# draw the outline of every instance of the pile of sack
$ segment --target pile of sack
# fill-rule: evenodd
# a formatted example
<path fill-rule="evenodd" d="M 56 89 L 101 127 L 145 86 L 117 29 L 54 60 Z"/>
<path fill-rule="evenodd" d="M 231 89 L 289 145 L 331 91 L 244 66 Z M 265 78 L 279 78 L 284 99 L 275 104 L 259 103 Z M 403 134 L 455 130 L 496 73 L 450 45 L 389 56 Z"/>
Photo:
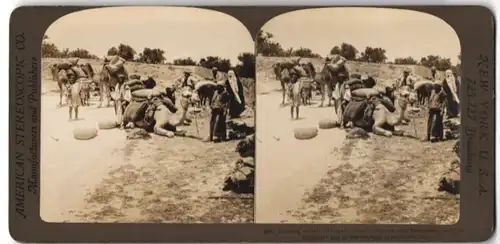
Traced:
<path fill-rule="evenodd" d="M 354 90 L 350 92 L 350 96 L 349 101 L 345 107 L 343 117 L 344 121 L 351 121 L 356 124 L 357 127 L 367 128 L 371 127 L 372 117 L 375 107 L 372 99 L 377 99 L 387 108 L 389 112 L 394 112 L 396 109 L 393 103 L 388 99 L 384 99 L 383 95 L 386 93 L 382 89 L 366 88 L 360 88 Z"/>
<path fill-rule="evenodd" d="M 255 174 L 255 134 L 251 134 L 253 135 L 248 136 L 237 144 L 236 150 L 239 154 L 241 158 L 237 160 L 233 169 L 227 176 L 224 181 L 223 191 L 230 191 L 239 194 L 254 194 Z"/>
<path fill-rule="evenodd" d="M 460 150 L 460 141 L 458 140 L 455 144 L 452 150 L 454 151 L 455 157 L 450 163 L 448 170 L 442 174 L 439 181 L 437 190 L 441 192 L 446 192 L 451 194 L 456 195 L 460 194 L 460 177 L 461 179 L 460 170 L 460 156 L 459 158 Z"/>
<path fill-rule="evenodd" d="M 240 139 L 244 138 L 249 135 L 250 135 L 256 132 L 255 131 L 254 127 L 250 126 L 249 126 L 245 123 L 241 121 L 232 120 L 228 120 L 226 124 L 227 124 L 228 132 L 228 137 L 231 139 Z"/>
<path fill-rule="evenodd" d="M 445 138 L 450 139 L 459 139 L 460 133 L 460 118 L 453 118 L 451 119 L 447 119 L 444 121 L 443 122 Z"/>
<path fill-rule="evenodd" d="M 128 77 L 128 73 L 125 68 L 125 59 L 117 55 L 111 55 L 113 56 L 108 56 L 104 58 L 104 61 L 105 65 L 109 71 L 110 75 L 110 85 L 114 87 L 118 82 L 121 78 L 126 80 L 130 77 Z"/>

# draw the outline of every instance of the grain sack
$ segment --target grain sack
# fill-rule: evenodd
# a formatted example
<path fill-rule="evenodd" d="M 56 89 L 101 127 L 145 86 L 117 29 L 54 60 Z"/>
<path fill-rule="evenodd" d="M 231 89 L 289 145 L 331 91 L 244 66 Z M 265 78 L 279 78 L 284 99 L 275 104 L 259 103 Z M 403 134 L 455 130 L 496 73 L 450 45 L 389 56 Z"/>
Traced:
<path fill-rule="evenodd" d="M 68 61 L 72 66 L 76 66 L 78 64 L 79 60 L 79 58 L 72 58 L 68 59 Z"/>
<path fill-rule="evenodd" d="M 153 91 L 153 89 L 142 89 L 140 90 L 139 90 L 132 92 L 132 97 L 135 98 L 142 98 L 146 99 L 149 95 L 152 95 Z"/>
<path fill-rule="evenodd" d="M 295 65 L 293 68 L 297 73 L 299 77 L 306 77 L 308 76 L 307 73 L 304 68 L 298 65 Z"/>
<path fill-rule="evenodd" d="M 68 81 L 68 75 L 66 70 L 62 69 L 59 72 L 57 77 L 58 81 L 62 82 L 64 83 Z"/>
<path fill-rule="evenodd" d="M 391 100 L 387 97 L 384 96 L 381 100 L 381 102 L 388 110 L 388 111 L 392 113 L 396 111 L 396 109 L 394 105 Z"/>
<path fill-rule="evenodd" d="M 62 62 L 58 64 L 57 63 L 57 68 L 61 70 L 65 70 L 70 69 L 72 65 L 71 64 L 71 63 L 67 61 L 64 61 Z"/>
<path fill-rule="evenodd" d="M 319 128 L 322 129 L 329 129 L 339 127 L 340 123 L 339 125 L 338 121 L 332 119 L 328 119 L 324 118 L 326 119 L 321 119 L 319 122 Z"/>
<path fill-rule="evenodd" d="M 360 79 L 349 79 L 349 80 L 344 82 L 345 85 L 353 86 L 354 85 L 363 85 L 363 81 Z"/>
<path fill-rule="evenodd" d="M 71 66 L 71 70 L 75 73 L 77 79 L 82 78 L 87 78 L 87 75 L 86 74 L 81 67 L 77 66 L 73 66 L 72 68 Z"/>
<path fill-rule="evenodd" d="M 132 74 L 130 74 L 129 77 L 130 80 L 139 80 L 141 79 L 141 75 L 140 75 L 136 73 Z"/>
<path fill-rule="evenodd" d="M 126 61 L 122 58 L 118 56 L 114 56 L 116 57 L 112 58 L 107 66 L 112 74 L 113 74 L 117 72 L 121 70 L 120 69 L 124 68 L 124 65 Z"/>
<path fill-rule="evenodd" d="M 422 81 L 418 81 L 414 83 L 414 89 L 416 90 L 420 87 L 425 84 L 433 84 L 434 82 L 430 80 L 420 80 Z"/>
<path fill-rule="evenodd" d="M 294 135 L 296 139 L 303 140 L 311 139 L 317 136 L 318 132 L 318 129 L 314 127 L 310 127 L 308 128 L 298 128 L 294 129 Z"/>
<path fill-rule="evenodd" d="M 130 80 L 124 83 L 126 85 L 130 87 L 137 85 L 141 85 L 142 86 L 144 85 L 142 81 L 138 79 L 133 79 L 131 80 Z"/>
<path fill-rule="evenodd" d="M 217 84 L 213 81 L 209 80 L 204 80 L 197 82 L 195 85 L 195 90 L 197 90 L 201 87 L 206 85 L 207 84 L 216 86 L 215 85 Z"/>
<path fill-rule="evenodd" d="M 144 89 L 146 88 L 142 85 L 136 85 L 129 87 L 130 91 L 133 92 L 139 90 Z"/>
<path fill-rule="evenodd" d="M 368 101 L 365 99 L 353 98 L 346 106 L 344 110 L 343 117 L 344 121 L 354 121 L 360 118 L 363 114 L 368 105 Z"/>
<path fill-rule="evenodd" d="M 142 102 L 135 101 L 131 101 L 125 109 L 124 112 L 124 120 L 126 120 L 130 122 L 134 122 L 139 121 L 141 113 L 143 116 L 145 112 L 148 107 L 148 103 L 144 101 Z"/>
<path fill-rule="evenodd" d="M 372 88 L 360 88 L 362 89 L 357 89 L 351 92 L 351 94 L 353 97 L 357 97 L 368 98 L 374 96 L 380 95 L 380 91 L 377 90 Z"/>
<path fill-rule="evenodd" d="M 96 137 L 98 133 L 98 130 L 95 128 L 75 128 L 73 131 L 73 135 L 75 139 L 80 140 L 88 140 L 92 139 Z"/>
<path fill-rule="evenodd" d="M 163 98 L 162 101 L 163 104 L 168 108 L 170 112 L 175 113 L 176 113 L 178 109 L 176 107 L 174 103 L 168 98 Z"/>
<path fill-rule="evenodd" d="M 116 121 L 115 120 L 112 120 L 108 121 L 99 121 L 98 124 L 98 128 L 102 130 L 111 129 L 118 127 L 118 125 Z"/>

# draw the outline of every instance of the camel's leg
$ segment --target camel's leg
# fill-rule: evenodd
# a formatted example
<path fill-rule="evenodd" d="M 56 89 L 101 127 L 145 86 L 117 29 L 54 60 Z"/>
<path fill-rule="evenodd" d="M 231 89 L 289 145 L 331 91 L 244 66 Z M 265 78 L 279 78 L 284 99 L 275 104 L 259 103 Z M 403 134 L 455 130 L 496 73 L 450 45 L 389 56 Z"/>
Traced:
<path fill-rule="evenodd" d="M 167 137 L 171 138 L 175 136 L 174 132 L 166 130 L 167 129 L 162 128 L 162 126 L 158 124 L 157 123 L 154 127 L 154 133 L 158 135 Z"/>
<path fill-rule="evenodd" d="M 109 85 L 108 84 L 104 84 L 105 91 L 104 93 L 106 97 L 107 101 L 106 107 L 110 107 L 111 106 L 110 101 L 111 103 L 111 90 Z"/>
<path fill-rule="evenodd" d="M 285 102 L 286 90 L 285 86 L 285 82 L 283 81 L 281 81 L 282 93 L 282 101 L 281 105 L 284 106 Z"/>
<path fill-rule="evenodd" d="M 383 124 L 382 124 L 375 122 L 375 123 L 372 129 L 373 129 L 373 133 L 377 135 L 388 137 L 392 137 L 392 132 L 384 129 L 382 127 Z"/>
<path fill-rule="evenodd" d="M 327 85 L 327 91 L 328 101 L 328 105 L 329 107 L 332 106 L 332 99 L 333 91 L 334 89 L 333 84 L 329 83 Z"/>
<path fill-rule="evenodd" d="M 325 96 L 324 98 L 325 94 L 325 84 L 323 83 L 320 84 L 321 98 L 319 107 L 323 107 Z"/>
<path fill-rule="evenodd" d="M 99 83 L 99 103 L 98 108 L 101 108 L 102 107 L 103 99 L 104 85 L 101 83 Z"/>
<path fill-rule="evenodd" d="M 61 83 L 59 82 L 58 81 L 58 85 L 60 93 L 60 97 L 59 106 L 62 107 L 62 100 L 63 94 L 64 90 L 63 92 L 63 87 Z"/>

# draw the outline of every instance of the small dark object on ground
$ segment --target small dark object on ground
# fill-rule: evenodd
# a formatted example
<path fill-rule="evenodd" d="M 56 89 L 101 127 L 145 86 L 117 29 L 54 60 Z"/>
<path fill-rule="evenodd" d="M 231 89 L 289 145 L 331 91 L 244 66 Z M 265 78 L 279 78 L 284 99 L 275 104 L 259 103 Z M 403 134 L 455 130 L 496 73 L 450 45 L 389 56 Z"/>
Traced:
<path fill-rule="evenodd" d="M 369 133 L 361 128 L 357 127 L 353 127 L 355 128 L 350 129 L 346 135 L 346 138 L 349 139 L 358 139 L 356 138 L 364 139 L 369 138 Z"/>
<path fill-rule="evenodd" d="M 127 132 L 126 140 L 145 139 L 150 139 L 151 137 L 151 136 L 145 129 L 139 128 L 134 128 Z"/>

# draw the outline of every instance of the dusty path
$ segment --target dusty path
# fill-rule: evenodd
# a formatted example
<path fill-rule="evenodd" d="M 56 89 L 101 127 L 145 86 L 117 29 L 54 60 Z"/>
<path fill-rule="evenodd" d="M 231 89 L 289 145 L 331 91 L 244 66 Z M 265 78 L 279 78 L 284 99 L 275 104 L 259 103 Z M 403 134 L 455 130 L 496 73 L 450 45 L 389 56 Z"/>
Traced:
<path fill-rule="evenodd" d="M 219 199 L 210 197 L 224 194 L 221 190 L 224 177 L 231 170 L 239 156 L 234 149 L 238 141 L 234 140 L 224 143 L 204 143 L 198 139 L 189 137 L 179 138 L 169 138 L 153 135 L 151 140 L 126 140 L 125 132 L 119 129 L 101 130 L 96 138 L 86 141 L 75 140 L 72 136 L 72 128 L 84 126 L 96 126 L 97 121 L 114 119 L 113 108 L 97 108 L 95 104 L 81 109 L 81 121 L 68 122 L 68 107 L 56 108 L 58 100 L 57 93 L 43 96 L 42 109 L 41 202 L 41 215 L 44 220 L 50 222 L 160 222 L 164 223 L 207 222 L 229 223 L 236 222 L 253 222 L 253 199 Z M 196 137 L 199 132 L 201 137 L 206 133 L 208 119 L 199 117 L 197 126 L 186 126 L 189 135 Z M 253 120 L 253 114 L 250 118 L 242 117 L 243 120 Z"/>
<path fill-rule="evenodd" d="M 301 119 L 293 121 L 290 118 L 290 106 L 280 108 L 281 92 L 272 91 L 266 94 L 257 95 L 257 138 L 256 159 L 259 164 L 257 168 L 256 203 L 256 223 L 277 223 L 284 222 L 293 223 L 297 221 L 289 213 L 298 207 L 306 191 L 316 185 L 330 168 L 335 167 L 340 163 L 332 152 L 341 147 L 345 137 L 345 132 L 339 129 L 320 130 L 318 136 L 310 140 L 295 140 L 292 129 L 299 127 L 317 127 L 320 118 L 336 118 L 333 107 L 318 108 L 316 104 L 306 107 L 301 107 L 300 115 Z"/>
<path fill-rule="evenodd" d="M 102 108 L 98 109 L 94 106 L 81 108 L 79 121 L 68 122 L 68 107 L 56 108 L 59 98 L 57 94 L 47 94 L 42 97 L 41 124 L 41 210 L 41 218 L 49 222 L 59 222 L 71 218 L 62 214 L 72 209 L 77 209 L 82 206 L 84 193 L 94 187 L 109 172 L 111 168 L 116 167 L 123 163 L 122 158 L 114 152 L 123 147 L 125 138 L 122 131 L 117 130 L 99 131 L 99 135 L 95 139 L 87 141 L 78 141 L 73 138 L 72 130 L 76 127 L 89 126 L 95 126 L 99 120 L 113 120 L 113 108 Z"/>

